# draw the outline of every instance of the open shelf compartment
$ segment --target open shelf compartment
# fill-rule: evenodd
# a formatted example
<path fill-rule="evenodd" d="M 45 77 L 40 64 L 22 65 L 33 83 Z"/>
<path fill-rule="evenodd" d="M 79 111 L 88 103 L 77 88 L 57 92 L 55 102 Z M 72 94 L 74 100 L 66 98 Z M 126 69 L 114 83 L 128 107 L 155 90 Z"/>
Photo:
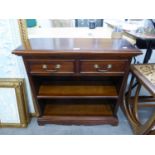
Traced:
<path fill-rule="evenodd" d="M 87 97 L 94 98 L 118 98 L 118 94 L 116 88 L 116 86 L 112 83 L 104 83 L 101 81 L 97 81 L 89 82 L 89 83 L 85 81 L 77 81 L 79 82 L 67 81 L 68 82 L 56 81 L 58 82 L 48 83 L 41 83 L 37 97 L 38 98 L 58 98 L 56 97 L 63 98 L 71 97 L 74 98 L 79 98 L 77 97 L 83 98 Z"/>
<path fill-rule="evenodd" d="M 61 99 L 57 100 L 55 99 L 51 100 L 47 99 L 43 99 L 39 102 L 45 102 L 41 104 L 45 105 L 44 106 L 43 114 L 42 116 L 38 118 L 38 123 L 41 125 L 43 125 L 50 122 L 50 123 L 63 124 L 77 124 L 83 122 L 83 124 L 105 124 L 110 121 L 112 125 L 117 125 L 118 121 L 116 116 L 114 116 L 114 108 L 116 100 L 87 99 Z"/>

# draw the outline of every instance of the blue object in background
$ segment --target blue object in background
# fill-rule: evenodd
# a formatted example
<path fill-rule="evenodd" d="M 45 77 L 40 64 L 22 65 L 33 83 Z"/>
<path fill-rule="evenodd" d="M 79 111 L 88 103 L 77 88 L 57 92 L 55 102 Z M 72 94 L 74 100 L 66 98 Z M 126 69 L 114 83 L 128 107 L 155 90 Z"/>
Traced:
<path fill-rule="evenodd" d="M 37 23 L 36 19 L 26 19 L 26 24 L 28 28 L 33 27 L 34 27 L 38 24 Z"/>
<path fill-rule="evenodd" d="M 75 27 L 90 27 L 88 28 L 93 29 L 97 27 L 103 27 L 103 25 L 104 19 L 75 19 Z"/>

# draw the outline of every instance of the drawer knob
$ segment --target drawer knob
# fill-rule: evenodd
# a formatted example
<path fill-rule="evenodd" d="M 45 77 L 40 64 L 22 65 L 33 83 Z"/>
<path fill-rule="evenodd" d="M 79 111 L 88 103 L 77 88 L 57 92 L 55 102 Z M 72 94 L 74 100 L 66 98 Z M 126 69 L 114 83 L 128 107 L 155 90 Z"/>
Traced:
<path fill-rule="evenodd" d="M 55 65 L 53 70 L 48 69 L 48 65 L 44 64 L 42 65 L 42 69 L 44 69 L 46 71 L 51 72 L 55 72 L 60 71 L 58 70 L 62 67 L 60 66 L 62 65 L 58 64 Z"/>
<path fill-rule="evenodd" d="M 112 68 L 112 64 L 108 64 L 106 68 L 107 69 L 101 69 L 101 68 L 98 64 L 94 64 L 94 68 L 98 71 L 96 72 L 106 72 L 110 69 Z"/>

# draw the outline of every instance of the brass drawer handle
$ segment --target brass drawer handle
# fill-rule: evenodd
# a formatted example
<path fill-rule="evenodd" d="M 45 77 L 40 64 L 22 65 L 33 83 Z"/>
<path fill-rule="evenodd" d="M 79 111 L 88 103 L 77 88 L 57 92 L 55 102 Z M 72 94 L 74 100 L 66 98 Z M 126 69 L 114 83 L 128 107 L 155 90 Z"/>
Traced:
<path fill-rule="evenodd" d="M 94 68 L 95 68 L 97 72 L 106 72 L 110 69 L 112 68 L 112 64 L 108 64 L 106 68 L 107 69 L 102 70 L 104 69 L 100 69 L 102 68 L 97 64 L 94 64 Z"/>
<path fill-rule="evenodd" d="M 58 72 L 61 67 L 61 65 L 60 64 L 56 64 L 53 70 L 49 70 L 48 67 L 48 65 L 44 64 L 42 65 L 42 69 L 46 70 L 44 71 L 53 72 Z"/>

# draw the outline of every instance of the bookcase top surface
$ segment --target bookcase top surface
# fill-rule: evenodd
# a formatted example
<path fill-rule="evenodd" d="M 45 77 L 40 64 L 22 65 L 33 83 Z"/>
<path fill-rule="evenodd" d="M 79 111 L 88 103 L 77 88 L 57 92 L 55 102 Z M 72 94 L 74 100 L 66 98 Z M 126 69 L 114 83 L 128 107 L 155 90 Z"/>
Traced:
<path fill-rule="evenodd" d="M 94 51 L 112 50 L 134 50 L 135 48 L 134 46 L 124 39 L 114 39 L 90 38 L 34 38 L 29 40 L 30 44 L 31 50 L 55 50 L 62 50 L 76 51 L 87 50 L 91 51 L 96 50 Z M 23 46 L 21 46 L 16 49 L 17 50 L 25 50 Z"/>

